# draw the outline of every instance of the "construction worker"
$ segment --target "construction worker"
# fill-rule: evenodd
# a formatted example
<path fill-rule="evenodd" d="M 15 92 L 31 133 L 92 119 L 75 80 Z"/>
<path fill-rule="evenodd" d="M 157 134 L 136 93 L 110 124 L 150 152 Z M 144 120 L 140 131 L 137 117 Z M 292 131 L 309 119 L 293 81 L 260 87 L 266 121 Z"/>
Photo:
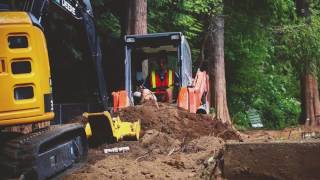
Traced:
<path fill-rule="evenodd" d="M 144 86 L 154 92 L 157 97 L 158 100 L 164 102 L 172 102 L 173 98 L 174 87 L 178 85 L 179 80 L 178 77 L 173 70 L 167 67 L 168 60 L 166 54 L 164 53 L 160 53 L 157 60 L 159 70 L 158 68 L 157 70 L 153 69 L 147 78 L 144 84 Z"/>

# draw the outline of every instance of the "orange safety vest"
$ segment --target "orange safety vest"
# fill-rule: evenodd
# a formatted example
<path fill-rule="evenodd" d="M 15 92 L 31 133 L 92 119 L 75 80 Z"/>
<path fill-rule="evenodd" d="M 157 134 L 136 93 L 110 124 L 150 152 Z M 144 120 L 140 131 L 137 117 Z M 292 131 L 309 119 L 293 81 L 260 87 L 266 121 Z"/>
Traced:
<path fill-rule="evenodd" d="M 154 69 L 151 73 L 151 77 L 150 80 L 151 88 L 154 89 L 161 89 L 161 88 L 165 89 L 173 86 L 174 79 L 173 69 L 172 71 L 171 69 L 166 72 L 165 77 L 162 81 L 160 78 L 160 76 Z"/>

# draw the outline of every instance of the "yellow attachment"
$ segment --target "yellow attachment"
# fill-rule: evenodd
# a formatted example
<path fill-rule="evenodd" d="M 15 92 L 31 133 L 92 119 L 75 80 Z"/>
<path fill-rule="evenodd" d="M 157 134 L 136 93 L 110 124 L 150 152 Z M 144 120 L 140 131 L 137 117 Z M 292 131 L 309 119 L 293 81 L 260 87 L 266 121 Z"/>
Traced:
<path fill-rule="evenodd" d="M 111 139 L 113 139 L 117 141 L 125 139 L 130 139 L 139 140 L 141 128 L 140 122 L 139 120 L 135 122 L 122 122 L 120 118 L 119 117 L 113 118 L 111 116 L 109 112 L 107 111 L 103 111 L 105 112 L 95 113 L 84 113 L 83 116 L 88 119 L 88 122 L 85 128 L 86 132 L 88 138 L 101 139 L 99 140 L 104 139 L 107 141 Z"/>

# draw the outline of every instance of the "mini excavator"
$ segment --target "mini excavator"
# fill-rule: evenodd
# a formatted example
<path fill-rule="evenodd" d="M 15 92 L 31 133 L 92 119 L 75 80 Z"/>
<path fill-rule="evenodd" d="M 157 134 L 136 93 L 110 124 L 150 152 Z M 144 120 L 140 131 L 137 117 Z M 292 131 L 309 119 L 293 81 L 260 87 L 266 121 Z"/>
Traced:
<path fill-rule="evenodd" d="M 205 114 L 209 113 L 210 102 L 209 79 L 206 69 L 205 64 L 202 64 L 200 68 L 198 69 L 194 78 L 193 77 L 193 73 L 191 52 L 186 37 L 180 32 L 165 32 L 163 33 L 157 33 L 142 35 L 128 35 L 124 37 L 125 45 L 125 90 L 118 91 L 113 93 L 114 105 L 114 109 L 117 110 L 125 107 L 134 104 L 135 100 L 134 95 L 135 88 L 145 84 L 152 69 L 156 69 L 158 60 L 157 56 L 161 53 L 166 55 L 168 61 L 167 68 L 174 70 L 176 79 L 174 83 L 174 100 L 177 104 L 177 106 L 192 113 L 198 113 Z"/>
<path fill-rule="evenodd" d="M 108 110 L 107 94 L 103 71 L 101 64 L 101 52 L 94 21 L 90 0 L 5 0 L 0 2 L 0 128 L 0 158 L 1 178 L 44 179 L 49 178 L 78 162 L 86 159 L 88 148 L 88 138 L 109 138 L 117 141 L 127 137 L 139 138 L 140 128 L 140 122 L 123 122 L 118 118 L 112 118 Z M 86 124 L 75 123 L 58 125 L 49 125 L 54 117 L 51 76 L 44 26 L 45 16 L 52 11 L 69 16 L 75 21 L 83 25 L 95 69 L 98 84 L 100 100 L 103 105 L 104 112 L 96 113 L 83 113 L 88 120 Z"/>

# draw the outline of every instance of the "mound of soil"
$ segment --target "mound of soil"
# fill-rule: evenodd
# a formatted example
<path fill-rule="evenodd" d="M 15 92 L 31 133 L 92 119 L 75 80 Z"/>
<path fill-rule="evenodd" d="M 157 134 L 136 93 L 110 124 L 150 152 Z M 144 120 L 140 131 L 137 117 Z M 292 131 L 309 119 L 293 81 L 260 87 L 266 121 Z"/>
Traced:
<path fill-rule="evenodd" d="M 221 123 L 213 120 L 211 116 L 192 114 L 179 109 L 175 106 L 160 103 L 158 108 L 151 103 L 127 108 L 113 115 L 119 115 L 123 121 L 133 121 L 140 120 L 143 132 L 139 142 L 131 141 L 125 141 L 113 144 L 106 144 L 89 151 L 88 163 L 83 167 L 77 170 L 64 175 L 63 179 L 205 179 L 215 178 L 221 176 L 220 166 L 219 163 L 222 150 L 224 146 L 225 140 L 242 140 L 240 134 L 230 126 Z M 130 151 L 125 153 L 103 154 L 103 148 L 123 147 L 124 146 L 130 146 Z"/>
<path fill-rule="evenodd" d="M 116 144 L 104 145 L 97 149 L 90 149 L 89 154 L 89 160 L 87 164 L 81 168 L 75 171 L 66 174 L 62 178 L 68 180 L 85 179 L 89 180 L 94 179 L 143 179 L 191 179 L 212 179 L 209 177 L 219 177 L 221 174 L 217 167 L 216 158 L 223 148 L 225 143 L 222 139 L 211 136 L 205 136 L 193 140 L 186 144 L 174 139 L 163 133 L 153 130 L 149 130 L 139 142 L 121 142 Z M 125 153 L 105 154 L 101 153 L 103 148 L 122 147 L 125 146 L 130 146 L 130 151 Z"/>
<path fill-rule="evenodd" d="M 176 106 L 164 103 L 159 103 L 159 109 L 151 103 L 147 103 L 147 104 L 130 107 L 124 109 L 118 113 L 122 120 L 127 121 L 133 121 L 140 120 L 142 128 L 145 131 L 151 129 L 155 129 L 168 135 L 173 138 L 181 140 L 187 141 L 204 136 L 210 135 L 221 138 L 225 140 L 241 140 L 240 134 L 230 126 L 229 126 L 218 121 L 213 120 L 212 116 L 208 115 L 198 114 L 193 114 L 188 112 L 184 110 L 178 109 Z"/>
<path fill-rule="evenodd" d="M 66 179 L 160 179 L 223 179 L 221 169 L 224 168 L 224 177 L 232 179 L 319 179 L 317 172 L 318 163 L 312 161 L 319 160 L 313 155 L 319 153 L 320 142 L 304 143 L 300 140 L 311 138 L 320 139 L 320 130 L 307 129 L 299 127 L 286 129 L 281 131 L 253 130 L 240 133 L 233 128 L 218 121 L 213 120 L 211 116 L 192 114 L 168 104 L 159 104 L 159 108 L 150 102 L 143 105 L 126 108 L 113 115 L 119 115 L 122 120 L 129 121 L 140 120 L 143 132 L 140 141 L 124 141 L 113 144 L 105 144 L 89 150 L 88 162 L 82 168 L 66 172 L 61 178 Z M 123 153 L 104 154 L 102 149 L 129 146 L 130 151 Z M 85 122 L 85 120 L 78 118 L 75 122 Z M 295 162 L 309 162 L 306 164 Z M 284 140 L 289 142 L 280 142 Z M 275 170 L 273 168 L 280 166 Z"/>

